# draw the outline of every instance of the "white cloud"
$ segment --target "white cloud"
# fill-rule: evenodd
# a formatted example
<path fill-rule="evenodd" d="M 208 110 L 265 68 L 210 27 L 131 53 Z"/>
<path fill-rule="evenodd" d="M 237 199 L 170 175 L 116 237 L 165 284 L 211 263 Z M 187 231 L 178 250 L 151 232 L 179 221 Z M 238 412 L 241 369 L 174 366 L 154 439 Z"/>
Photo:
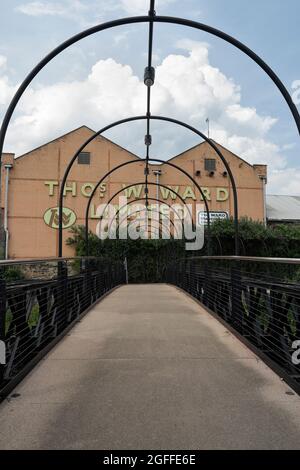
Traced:
<path fill-rule="evenodd" d="M 16 7 L 15 11 L 26 15 L 38 18 L 43 16 L 58 17 L 78 23 L 82 28 L 86 28 L 105 20 L 106 13 L 116 10 L 116 6 L 113 2 L 101 0 L 91 0 L 88 4 L 83 2 L 82 0 L 63 0 L 59 1 L 36 1 L 24 3 Z"/>
<path fill-rule="evenodd" d="M 64 18 L 73 20 L 77 20 L 81 18 L 81 15 L 90 9 L 79 0 L 65 0 L 60 2 L 42 1 L 35 1 L 19 5 L 15 9 L 16 11 L 24 14 L 30 16 L 38 17 L 43 16 L 58 16 Z"/>
<path fill-rule="evenodd" d="M 268 116 L 266 117 L 262 117 L 257 114 L 257 110 L 255 108 L 243 107 L 239 104 L 234 104 L 227 107 L 226 112 L 228 118 L 232 120 L 236 126 L 252 126 L 256 132 L 259 131 L 261 135 L 267 133 L 278 120 Z"/>
<path fill-rule="evenodd" d="M 126 44 L 127 39 L 128 37 L 129 31 L 123 31 L 125 32 L 115 34 L 113 38 L 114 44 L 117 46 Z"/>
<path fill-rule="evenodd" d="M 209 116 L 211 127 L 211 137 L 251 163 L 265 163 L 269 165 L 269 188 L 274 192 L 299 192 L 300 170 L 289 169 L 281 148 L 270 140 L 268 133 L 277 120 L 273 117 L 260 115 L 255 108 L 243 106 L 240 88 L 236 83 L 210 64 L 208 44 L 185 41 L 178 45 L 186 50 L 184 54 L 170 54 L 156 68 L 156 81 L 152 93 L 152 113 L 174 117 L 189 123 L 206 132 L 205 118 Z M 5 149 L 20 154 L 83 124 L 87 125 L 97 130 L 108 123 L 122 118 L 145 113 L 146 101 L 146 90 L 141 77 L 137 77 L 129 66 L 120 64 L 111 59 L 97 61 L 85 79 L 78 81 L 73 80 L 57 83 L 51 86 L 32 86 L 20 103 L 18 110 L 11 124 Z M 153 151 L 167 159 L 179 152 L 178 148 L 182 149 L 190 145 L 186 140 L 186 135 L 173 126 L 157 125 L 153 124 Z M 119 132 L 122 137 L 121 144 L 137 151 L 141 148 L 144 128 L 128 124 L 129 132 L 123 127 Z M 4 109 L 15 88 L 9 81 L 5 73 L 5 59 L 0 55 L 0 105 Z M 293 183 L 286 178 L 288 174 L 293 175 Z"/>
<path fill-rule="evenodd" d="M 120 0 L 119 3 L 120 3 L 120 7 L 127 13 L 131 15 L 145 15 L 148 13 L 149 9 L 149 0 Z M 157 0 L 155 4 L 155 10 L 160 11 L 176 1 L 177 0 Z"/>
<path fill-rule="evenodd" d="M 26 15 L 33 16 L 48 16 L 46 15 L 55 16 L 61 16 L 65 15 L 66 11 L 62 4 L 47 2 L 34 1 L 29 3 L 20 5 L 15 10 Z"/>
<path fill-rule="evenodd" d="M 285 151 L 292 150 L 296 147 L 296 143 L 294 142 L 290 142 L 292 143 L 285 144 L 282 146 L 282 150 Z"/>
<path fill-rule="evenodd" d="M 7 75 L 6 76 L 7 60 L 6 56 L 0 55 L 0 103 L 1 109 L 3 106 L 3 109 L 8 106 L 9 102 L 13 95 L 16 89 L 17 85 L 15 86 L 14 86 L 9 83 L 9 79 Z"/>
<path fill-rule="evenodd" d="M 88 4 L 80 0 L 70 0 L 50 1 L 33 1 L 24 3 L 16 7 L 15 11 L 26 15 L 35 17 L 48 16 L 59 17 L 77 22 L 82 26 L 87 27 L 97 23 L 100 21 L 104 21 L 107 15 L 111 16 L 112 12 L 116 16 L 120 16 L 125 14 L 130 15 L 147 15 L 149 8 L 149 0 L 89 0 Z M 177 0 L 157 0 L 155 7 L 162 11 Z"/>
<path fill-rule="evenodd" d="M 2 67 L 2 69 L 6 68 L 7 60 L 7 58 L 5 56 L 1 55 L 0 56 L 0 70 Z"/>
<path fill-rule="evenodd" d="M 300 168 L 288 168 L 288 167 L 281 170 L 273 169 L 271 170 L 269 175 L 267 189 L 268 187 L 268 193 L 271 194 L 295 195 L 299 195 L 300 172 Z"/>

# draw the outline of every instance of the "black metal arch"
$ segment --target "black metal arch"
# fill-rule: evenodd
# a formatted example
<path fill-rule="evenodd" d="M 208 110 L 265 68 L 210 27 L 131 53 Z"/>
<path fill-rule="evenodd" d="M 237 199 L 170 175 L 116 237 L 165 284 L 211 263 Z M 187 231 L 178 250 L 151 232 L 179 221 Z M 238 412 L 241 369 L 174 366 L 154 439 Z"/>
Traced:
<path fill-rule="evenodd" d="M 204 31 L 224 40 L 237 48 L 253 60 L 269 76 L 284 98 L 292 114 L 300 134 L 300 117 L 297 108 L 283 83 L 271 68 L 255 52 L 233 37 L 213 27 L 194 21 L 181 18 L 162 16 L 156 16 L 154 9 L 154 4 L 155 0 L 150 0 L 150 8 L 148 16 L 140 16 L 120 19 L 111 21 L 88 29 L 70 38 L 58 46 L 38 63 L 27 76 L 18 89 L 11 101 L 3 120 L 0 132 L 0 164 L 1 162 L 3 147 L 8 126 L 14 111 L 22 95 L 36 75 L 55 57 L 69 47 L 79 41 L 93 34 L 118 26 L 137 23 L 149 23 L 149 28 L 148 66 L 151 64 L 152 52 L 153 24 L 156 22 L 180 25 Z M 148 105 L 147 118 L 147 129 L 149 128 L 150 116 L 150 109 Z M 146 167 L 148 167 L 149 159 L 149 150 L 147 146 Z M 150 88 L 148 85 L 148 102 L 149 104 L 150 96 Z M 238 239 L 238 235 L 235 241 L 237 247 Z M 208 213 L 208 227 L 209 225 L 209 211 Z M 147 172 L 146 174 L 146 186 L 147 184 Z"/>
<path fill-rule="evenodd" d="M 115 171 L 130 164 L 150 161 L 155 162 L 162 163 L 168 166 L 175 168 L 189 178 L 194 184 L 200 193 L 202 197 L 203 201 L 205 205 L 207 217 L 207 223 L 208 239 L 207 250 L 210 254 L 210 242 L 211 238 L 210 227 L 210 217 L 208 204 L 204 193 L 200 186 L 190 174 L 183 169 L 172 163 L 164 161 L 160 159 L 154 158 L 147 158 L 145 159 L 133 160 L 119 164 L 104 175 L 98 182 L 95 186 L 88 199 L 88 202 L 86 207 L 85 220 L 85 226 L 86 234 L 88 234 L 89 228 L 89 223 L 88 219 L 90 206 L 92 199 L 98 188 L 107 177 L 111 175 Z"/>
<path fill-rule="evenodd" d="M 64 189 L 68 175 L 79 154 L 84 150 L 84 148 L 96 138 L 106 131 L 112 128 L 125 123 L 142 120 L 147 120 L 147 124 L 150 119 L 156 120 L 160 120 L 176 124 L 188 129 L 198 135 L 204 140 L 205 140 L 221 159 L 228 173 L 231 183 L 233 192 L 234 204 L 234 214 L 235 236 L 235 255 L 238 255 L 239 251 L 238 220 L 238 201 L 237 190 L 234 177 L 230 167 L 226 159 L 215 143 L 204 134 L 193 127 L 179 120 L 163 116 L 149 116 L 136 116 L 120 120 L 106 126 L 87 139 L 79 148 L 70 161 L 64 174 L 60 188 L 59 201 L 59 256 L 62 257 L 62 229 L 62 220 L 63 198 Z M 147 158 L 143 161 L 147 161 Z"/>
<path fill-rule="evenodd" d="M 159 199 L 152 197 L 151 197 L 147 199 L 149 200 L 147 201 L 152 200 L 162 204 L 164 204 L 170 208 L 177 216 L 181 223 L 182 228 L 184 228 L 184 224 L 182 218 L 181 220 L 180 216 L 174 207 L 173 207 L 168 203 Z M 110 223 L 109 228 L 108 226 L 109 231 L 113 220 L 117 217 L 123 208 L 132 204 L 135 202 L 142 201 L 146 203 L 146 200 L 143 198 L 138 198 L 138 199 L 131 201 L 128 202 L 119 208 L 114 215 L 114 217 Z M 140 210 L 145 210 L 148 208 L 146 207 Z M 87 247 L 88 245 L 88 239 L 86 239 L 87 240 L 86 245 Z M 170 222 L 174 222 L 171 219 L 170 220 L 169 218 Z M 173 224 L 174 228 L 175 227 L 174 223 Z"/>
<path fill-rule="evenodd" d="M 3 120 L 0 132 L 0 157 L 1 159 L 7 129 L 15 109 L 20 99 L 27 88 L 32 81 L 47 64 L 58 55 L 72 45 L 85 38 L 99 32 L 115 27 L 131 24 L 156 22 L 159 23 L 166 23 L 180 25 L 204 31 L 226 41 L 238 49 L 252 59 L 271 79 L 282 95 L 288 106 L 292 114 L 300 135 L 300 116 L 291 96 L 283 83 L 268 64 L 264 60 L 248 47 L 233 37 L 222 31 L 202 23 L 182 18 L 151 15 L 145 16 L 140 16 L 118 19 L 94 26 L 83 31 L 63 42 L 42 59 L 30 72 L 19 87 L 11 101 Z"/>
<path fill-rule="evenodd" d="M 118 209 L 114 215 L 114 216 L 108 228 L 110 230 L 111 225 L 113 220 L 116 218 L 123 208 L 137 202 L 142 201 L 146 204 L 146 199 L 144 198 L 140 198 L 130 201 L 129 201 Z M 168 203 L 154 197 L 148 197 L 148 201 L 152 200 L 165 205 L 169 207 L 177 216 L 178 218 L 181 222 L 182 228 L 183 226 L 183 222 L 175 208 L 173 207 Z M 88 256 L 89 250 L 89 241 L 88 237 L 86 238 L 85 239 L 87 256 Z M 143 208 L 144 211 L 147 208 Z"/>
<path fill-rule="evenodd" d="M 163 220 L 157 220 L 154 222 L 158 222 L 159 226 L 160 226 L 159 230 L 161 230 L 166 229 L 166 225 L 163 222 Z M 148 224 L 146 223 L 142 225 L 139 227 L 143 229 L 148 227 Z M 129 222 L 128 226 L 138 221 L 135 220 L 133 220 Z M 120 230 L 120 226 L 122 222 L 122 221 L 118 224 L 117 229 L 118 230 Z M 175 228 L 178 234 L 177 226 L 176 228 L 174 225 L 174 224 L 173 223 L 174 228 L 175 231 Z M 171 232 L 169 237 L 174 238 Z M 155 228 L 159 228 L 157 227 L 152 227 Z M 171 220 L 168 221 L 172 222 Z"/>
<path fill-rule="evenodd" d="M 113 194 L 107 202 L 103 210 L 103 214 L 105 213 L 106 209 L 111 202 L 112 202 L 114 198 L 124 191 L 133 187 L 137 185 L 143 185 L 144 181 L 142 182 L 137 182 L 126 186 L 122 188 Z M 148 182 L 148 185 L 159 187 L 162 187 L 170 191 L 177 196 L 186 207 L 187 205 L 185 201 L 181 195 L 174 190 L 165 185 L 158 183 L 152 182 Z M 193 223 L 193 217 L 188 207 L 187 208 L 192 221 Z"/>
<path fill-rule="evenodd" d="M 159 230 L 163 231 L 164 227 L 165 228 L 162 222 L 163 221 L 158 221 L 160 226 L 160 229 Z M 140 228 L 142 229 L 146 229 L 148 227 L 145 223 L 144 225 L 141 225 Z M 173 239 L 174 238 L 172 234 L 170 234 L 170 237 Z M 133 223 L 134 223 L 134 221 L 130 222 Z M 153 228 L 155 228 L 154 226 Z"/>
<path fill-rule="evenodd" d="M 145 198 L 138 198 L 128 202 L 128 203 L 119 208 L 114 216 L 115 219 L 119 213 L 121 209 L 132 203 L 139 201 L 143 201 L 147 204 L 148 201 L 154 199 L 148 197 L 147 199 Z M 128 188 L 129 188 L 135 185 L 133 184 L 122 189 L 113 195 L 107 203 L 103 211 L 104 214 L 106 212 L 105 211 L 107 207 L 116 195 L 117 195 Z M 169 204 L 159 199 L 155 198 L 156 201 L 166 205 L 175 212 L 178 217 L 179 218 L 180 218 L 176 210 Z M 85 230 L 85 242 L 87 248 L 88 246 L 88 230 Z M 163 185 L 159 185 L 155 183 L 148 182 L 148 185 L 152 185 L 161 186 L 169 189 L 167 186 Z M 182 202 L 186 205 L 185 200 L 184 202 L 183 198 L 174 191 L 173 190 L 174 194 L 178 195 Z M 182 220 L 181 221 L 182 227 L 184 230 L 184 225 Z M 170 218 L 170 221 L 174 227 L 175 227 L 172 220 Z M 193 219 L 191 214 L 190 214 L 192 222 L 193 224 Z M 111 222 L 108 228 L 110 229 L 112 221 Z M 142 183 L 135 183 L 138 184 L 144 184 Z M 146 209 L 148 208 L 144 208 L 144 210 Z M 140 211 L 136 211 L 134 212 L 138 212 Z"/>
<path fill-rule="evenodd" d="M 161 221 L 160 219 L 158 220 L 162 222 L 167 219 L 171 224 L 176 232 L 177 234 L 178 232 L 178 230 L 173 221 L 169 218 L 168 218 L 166 214 L 160 213 L 163 217 L 163 218 Z M 148 212 L 153 212 L 153 209 L 151 209 L 151 210 L 146 207 L 145 208 L 134 211 L 129 214 L 131 216 L 138 213 L 147 211 Z M 117 228 L 118 231 L 120 227 L 120 226 L 124 220 L 125 218 L 125 217 L 120 221 L 119 222 Z M 111 222 L 109 227 L 110 228 L 111 226 Z M 128 216 L 126 213 L 126 217 Z M 158 212 L 157 210 L 156 212 Z"/>

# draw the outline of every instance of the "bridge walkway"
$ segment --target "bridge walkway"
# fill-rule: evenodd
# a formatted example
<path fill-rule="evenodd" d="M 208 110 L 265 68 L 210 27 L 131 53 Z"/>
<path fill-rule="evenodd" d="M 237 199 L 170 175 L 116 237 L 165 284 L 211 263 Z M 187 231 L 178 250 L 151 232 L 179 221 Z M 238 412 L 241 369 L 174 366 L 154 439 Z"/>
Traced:
<path fill-rule="evenodd" d="M 300 398 L 273 372 L 224 327 L 193 300 L 171 285 L 125 285 L 117 289 L 95 306 L 71 332 L 46 356 L 0 406 L 0 449 L 295 449 L 300 447 Z"/>

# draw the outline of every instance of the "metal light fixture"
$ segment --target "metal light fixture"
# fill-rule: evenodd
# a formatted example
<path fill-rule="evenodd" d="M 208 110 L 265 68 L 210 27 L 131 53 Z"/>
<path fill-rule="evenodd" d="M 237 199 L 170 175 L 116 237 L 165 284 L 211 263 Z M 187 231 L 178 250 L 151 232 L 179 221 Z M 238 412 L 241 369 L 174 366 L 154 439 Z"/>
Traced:
<path fill-rule="evenodd" d="M 145 69 L 144 74 L 144 83 L 147 87 L 151 87 L 154 83 L 155 75 L 155 71 L 154 67 L 148 67 L 148 65 Z"/>
<path fill-rule="evenodd" d="M 150 146 L 152 143 L 152 136 L 150 134 L 146 134 L 145 137 L 145 144 L 146 146 Z"/>

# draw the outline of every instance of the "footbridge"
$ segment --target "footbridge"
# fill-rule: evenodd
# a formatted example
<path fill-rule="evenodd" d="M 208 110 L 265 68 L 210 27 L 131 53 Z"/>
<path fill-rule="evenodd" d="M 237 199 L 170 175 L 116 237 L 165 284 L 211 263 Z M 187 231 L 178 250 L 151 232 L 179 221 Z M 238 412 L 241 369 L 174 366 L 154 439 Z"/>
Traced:
<path fill-rule="evenodd" d="M 297 449 L 300 438 L 300 399 L 297 393 L 297 366 L 292 364 L 283 346 L 287 333 L 282 336 L 281 356 L 276 359 L 275 337 L 279 330 L 275 330 L 271 316 L 265 316 L 259 326 L 258 317 L 251 320 L 249 289 L 257 296 L 251 274 L 231 272 L 232 279 L 241 283 L 244 311 L 238 313 L 232 295 L 236 294 L 238 284 L 230 286 L 230 276 L 226 277 L 225 268 L 212 272 L 212 262 L 204 267 L 206 278 L 200 268 L 207 260 L 192 260 L 166 269 L 166 282 L 157 284 L 127 284 L 123 265 L 117 265 L 101 270 L 95 259 L 88 273 L 82 271 L 84 267 L 75 260 L 65 261 L 64 282 L 55 278 L 36 281 L 14 280 L 6 281 L 6 311 L 5 341 L 7 346 L 7 363 L 2 368 L 2 391 L 0 449 L 286 449 Z M 276 296 L 279 307 L 279 284 L 272 289 L 265 278 L 260 287 L 267 313 Z M 39 264 L 39 275 L 54 274 L 55 261 Z M 37 276 L 37 263 L 26 265 L 27 275 Z M 292 285 L 285 287 L 284 296 L 292 295 Z M 283 375 L 293 386 L 293 390 L 283 379 Z M 256 331 L 251 339 L 251 324 Z"/>
<path fill-rule="evenodd" d="M 300 259 L 249 258 L 243 255 L 239 230 L 238 190 L 233 172 L 220 147 L 200 130 L 187 123 L 169 116 L 152 115 L 152 90 L 155 85 L 155 69 L 153 65 L 153 38 L 157 25 L 175 25 L 195 34 L 206 33 L 230 44 L 258 66 L 277 88 L 300 133 L 300 114 L 286 87 L 269 65 L 251 49 L 232 36 L 211 26 L 191 20 L 156 14 L 155 0 L 150 0 L 148 14 L 114 20 L 93 26 L 68 39 L 50 52 L 33 68 L 17 89 L 8 107 L 0 129 L 0 163 L 9 125 L 22 96 L 34 79 L 52 60 L 83 39 L 126 25 L 147 25 L 147 65 L 144 70 L 145 98 L 145 114 L 129 116 L 107 124 L 85 141 L 69 159 L 59 185 L 58 220 L 58 258 L 0 261 L 0 268 L 0 445 L 1 449 L 280 449 L 297 449 L 300 441 Z M 89 218 L 91 201 L 100 185 L 121 168 L 133 168 L 143 163 L 145 214 L 149 215 L 150 166 L 150 162 L 161 163 L 174 172 L 180 172 L 195 188 L 198 202 L 205 205 L 205 244 L 195 257 L 186 252 L 183 260 L 170 251 L 166 265 L 157 260 L 159 283 L 131 285 L 125 258 L 113 261 L 113 252 L 108 259 L 91 257 Z M 84 215 L 84 257 L 64 258 L 63 196 L 67 179 L 78 156 L 95 139 L 107 131 L 137 121 L 145 122 L 145 158 L 121 163 L 101 174 L 88 198 Z M 151 157 L 152 122 L 168 123 L 191 132 L 209 145 L 211 152 L 220 160 L 229 179 L 233 205 L 231 213 L 234 224 L 232 256 L 212 256 L 210 202 L 195 175 L 171 162 Z M 5 257 L 8 258 L 7 204 L 4 216 Z M 195 210 L 188 219 L 190 229 L 199 228 Z M 163 201 L 156 197 L 158 211 Z M 116 192 L 106 204 L 113 203 Z"/>

